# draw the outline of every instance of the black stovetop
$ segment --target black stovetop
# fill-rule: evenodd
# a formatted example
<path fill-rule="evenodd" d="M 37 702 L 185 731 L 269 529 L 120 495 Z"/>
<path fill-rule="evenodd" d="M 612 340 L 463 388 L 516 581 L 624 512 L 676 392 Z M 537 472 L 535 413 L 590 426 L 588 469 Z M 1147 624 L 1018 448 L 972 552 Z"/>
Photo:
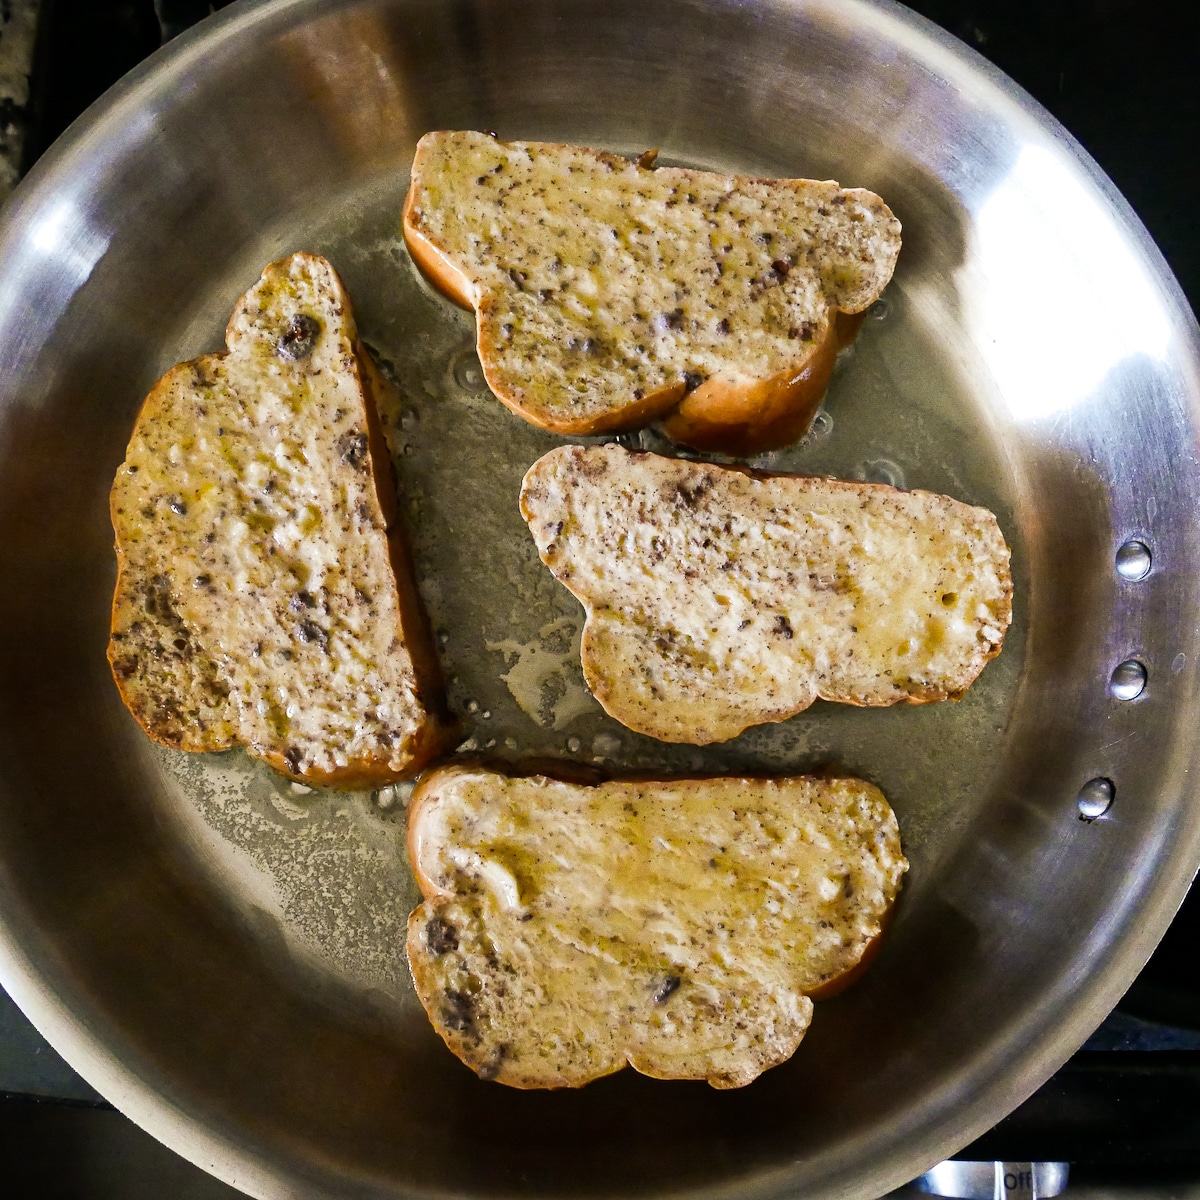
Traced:
<path fill-rule="evenodd" d="M 1194 7 L 1132 0 L 917 0 L 909 6 L 956 35 L 1024 86 L 1081 141 L 1143 218 L 1195 309 L 1200 296 L 1200 237 L 1193 208 L 1200 184 L 1200 15 Z M 1072 1161 L 1075 1179 L 1152 1181 L 1168 1177 L 1200 1179 L 1200 899 L 1195 888 L 1156 954 L 1115 1012 L 1071 1061 L 1013 1115 L 961 1153 L 960 1158 Z M 232 1197 L 234 1192 L 195 1172 L 128 1126 L 61 1062 L 0 992 L 0 1098 L 0 1192 L 6 1195 Z M 43 0 L 29 114 L 26 166 L 100 93 L 161 43 L 217 6 L 198 0 L 139 0 Z M 97 1108 L 70 1108 L 70 1120 L 49 1122 L 29 1105 L 30 1096 Z M 113 1155 L 154 1163 L 158 1181 L 149 1188 L 111 1162 Z M 113 1168 L 105 1178 L 78 1167 L 62 1173 L 70 1153 L 89 1155 Z M 109 1122 L 86 1132 L 86 1120 Z M 29 1191 L 16 1181 L 28 1174 Z"/>

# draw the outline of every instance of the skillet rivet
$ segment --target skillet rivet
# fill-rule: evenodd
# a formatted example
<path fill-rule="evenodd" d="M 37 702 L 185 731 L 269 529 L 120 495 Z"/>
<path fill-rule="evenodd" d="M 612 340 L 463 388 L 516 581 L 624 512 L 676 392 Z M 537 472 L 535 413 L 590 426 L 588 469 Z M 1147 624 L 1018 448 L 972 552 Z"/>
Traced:
<path fill-rule="evenodd" d="M 1126 542 L 1118 549 L 1115 558 L 1116 571 L 1124 580 L 1135 582 L 1144 579 L 1150 572 L 1152 564 L 1152 556 L 1149 547 L 1141 541 L 1134 539 Z"/>
<path fill-rule="evenodd" d="M 1077 795 L 1077 806 L 1082 820 L 1091 821 L 1105 814 L 1111 806 L 1115 797 L 1115 786 L 1111 780 L 1103 777 L 1096 777 L 1084 784 Z"/>
<path fill-rule="evenodd" d="M 1146 668 L 1141 662 L 1131 659 L 1119 664 L 1111 673 L 1109 689 L 1112 696 L 1123 701 L 1130 701 L 1140 696 L 1145 689 L 1148 677 Z"/>

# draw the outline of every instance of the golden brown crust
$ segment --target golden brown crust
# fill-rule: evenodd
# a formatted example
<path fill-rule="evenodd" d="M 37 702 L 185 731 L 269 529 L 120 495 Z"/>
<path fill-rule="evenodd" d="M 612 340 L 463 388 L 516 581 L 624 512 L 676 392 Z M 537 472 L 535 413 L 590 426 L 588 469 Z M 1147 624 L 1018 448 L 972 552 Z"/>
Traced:
<path fill-rule="evenodd" d="M 409 864 L 416 882 L 424 898 L 428 899 L 450 893 L 440 888 L 436 882 L 424 872 L 421 865 L 424 860 L 420 844 L 423 811 L 426 805 L 435 801 L 440 788 L 457 774 L 469 771 L 472 767 L 466 764 L 446 764 L 427 771 L 418 780 L 409 799 L 406 832 L 406 844 Z"/>
<path fill-rule="evenodd" d="M 701 450 L 745 457 L 792 444 L 807 432 L 825 396 L 839 351 L 850 344 L 857 334 L 866 311 L 856 314 L 835 313 L 807 358 L 771 378 L 760 380 L 710 378 L 686 396 L 661 424 L 664 431 L 673 441 Z"/>
<path fill-rule="evenodd" d="M 644 1062 L 640 1065 L 632 1060 L 606 1063 L 586 1079 L 549 1071 L 524 1076 L 510 1065 L 501 1073 L 500 1064 L 487 1059 L 480 1061 L 477 1043 L 469 1026 L 460 1027 L 455 1010 L 451 1009 L 442 1016 L 434 999 L 439 995 L 440 984 L 430 960 L 421 948 L 421 934 L 425 926 L 424 911 L 419 907 L 410 916 L 407 928 L 406 954 L 416 993 L 421 1000 L 433 1027 L 446 1046 L 457 1059 L 485 1080 L 497 1082 L 517 1090 L 530 1091 L 582 1087 L 606 1076 L 614 1074 L 630 1065 L 643 1074 L 657 1078 L 690 1078 L 686 1076 L 655 1075 Z"/>
<path fill-rule="evenodd" d="M 485 366 L 484 376 L 493 392 L 510 410 L 533 424 L 550 432 L 566 436 L 594 436 L 631 430 L 650 424 L 674 408 L 687 391 L 683 383 L 671 385 L 649 392 L 640 400 L 633 401 L 610 413 L 600 414 L 585 420 L 560 419 L 544 412 L 531 412 L 522 405 L 497 391 Z"/>
<path fill-rule="evenodd" d="M 434 718 L 420 727 L 409 745 L 411 764 L 408 774 L 413 775 L 449 746 L 457 729 L 444 704 L 444 680 L 440 660 L 437 656 L 431 624 L 416 584 L 416 571 L 407 527 L 400 517 L 394 461 L 379 419 L 385 404 L 391 412 L 400 409 L 395 387 L 384 377 L 368 351 L 360 342 L 356 348 L 356 362 L 365 395 L 369 453 L 372 465 L 371 476 L 386 527 L 389 558 L 397 590 L 401 639 L 410 654 L 418 693 Z M 363 786 L 381 786 L 369 778 Z"/>
<path fill-rule="evenodd" d="M 884 937 L 892 923 L 895 911 L 895 901 L 880 914 L 879 930 L 864 947 L 858 961 L 841 972 L 808 991 L 806 996 L 815 1002 L 820 1003 L 840 995 L 856 983 L 869 969 L 876 960 L 882 947 Z"/>
<path fill-rule="evenodd" d="M 435 288 L 453 302 L 465 309 L 473 310 L 477 301 L 477 290 L 449 256 L 434 244 L 417 225 L 413 219 L 414 191 L 411 186 L 407 192 L 402 214 L 402 230 L 406 245 L 416 265 Z"/>

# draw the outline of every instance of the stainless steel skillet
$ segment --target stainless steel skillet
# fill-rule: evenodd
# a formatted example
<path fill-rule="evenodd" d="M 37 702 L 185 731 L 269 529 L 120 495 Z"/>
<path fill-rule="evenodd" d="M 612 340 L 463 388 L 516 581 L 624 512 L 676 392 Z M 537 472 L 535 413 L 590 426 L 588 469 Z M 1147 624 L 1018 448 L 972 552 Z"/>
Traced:
<path fill-rule="evenodd" d="M 193 1160 L 259 1196 L 878 1194 L 966 1142 L 1047 1077 L 1119 996 L 1165 927 L 1200 858 L 1191 776 L 1196 705 L 1197 328 L 1137 221 L 1076 145 L 990 67 L 900 8 L 852 1 L 359 2 L 239 5 L 150 61 L 74 128 L 17 193 L 0 230 L 0 522 L 5 567 L 0 742 L 0 977 L 65 1056 L 130 1115 Z M 189 760 L 150 747 L 120 707 L 102 659 L 113 568 L 105 498 L 141 396 L 172 362 L 216 347 L 232 303 L 267 260 L 300 247 L 327 252 L 348 281 L 364 333 L 399 382 L 411 409 L 398 463 L 427 599 L 468 743 L 516 756 L 538 752 L 639 769 L 801 769 L 829 761 L 879 782 L 898 810 L 913 868 L 887 950 L 859 987 L 823 1007 L 797 1057 L 739 1094 L 620 1076 L 567 1095 L 518 1095 L 475 1081 L 436 1041 L 408 991 L 398 938 L 413 893 L 402 856 L 403 796 L 300 794 L 237 754 Z M 582 691 L 574 650 L 580 612 L 541 568 L 514 505 L 520 474 L 554 439 L 522 425 L 480 390 L 468 318 L 428 292 L 411 271 L 396 229 L 414 139 L 437 127 L 471 127 L 634 150 L 661 145 L 664 159 L 764 173 L 821 175 L 881 192 L 905 223 L 905 250 L 885 307 L 841 365 L 815 436 L 765 465 L 930 486 L 996 510 L 1015 550 L 1018 616 L 1004 652 L 960 704 L 871 712 L 825 707 L 709 751 L 658 746 L 609 723 Z M 1076 797 L 1096 779 L 1116 792 L 1103 818 L 1082 822 Z M 1145 668 L 1145 687 L 1130 700 L 1110 679 L 1127 660 Z"/>

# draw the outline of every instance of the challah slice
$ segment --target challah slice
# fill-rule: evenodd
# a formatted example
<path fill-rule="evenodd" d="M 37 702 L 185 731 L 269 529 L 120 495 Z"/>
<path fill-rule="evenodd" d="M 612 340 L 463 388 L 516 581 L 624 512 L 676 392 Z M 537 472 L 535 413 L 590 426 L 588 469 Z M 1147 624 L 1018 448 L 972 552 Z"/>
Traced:
<path fill-rule="evenodd" d="M 350 787 L 385 783 L 414 773 L 446 740 L 438 709 L 439 673 L 395 513 L 394 483 L 372 396 L 387 386 L 358 341 L 347 294 L 327 261 L 303 252 L 269 266 L 235 309 L 227 330 L 228 350 L 173 367 L 144 401 L 110 497 L 119 568 L 108 656 L 124 702 L 149 735 L 164 745 L 191 751 L 218 750 L 240 744 L 284 774 L 309 783 Z"/>
<path fill-rule="evenodd" d="M 717 1088 L 740 1087 L 792 1055 L 812 1017 L 811 993 L 852 969 L 878 936 L 905 869 L 895 817 L 879 789 L 854 778 L 702 779 L 581 784 L 539 776 L 514 777 L 477 767 L 457 766 L 427 772 L 414 792 L 409 815 L 409 857 L 425 898 L 409 919 L 408 954 L 417 993 L 437 1031 L 454 1053 L 482 1077 L 521 1088 L 579 1086 L 627 1065 L 656 1078 L 706 1080 Z"/>
<path fill-rule="evenodd" d="M 940 495 L 879 485 L 759 473 L 636 453 L 611 445 L 559 447 L 542 457 L 525 475 L 520 504 L 543 561 L 586 607 L 581 662 L 588 686 L 609 714 L 636 731 L 667 741 L 703 744 L 729 739 L 751 725 L 788 718 L 819 698 L 869 706 L 959 698 L 999 649 L 1012 616 L 1009 552 L 993 514 Z"/>
<path fill-rule="evenodd" d="M 804 432 L 823 396 L 838 348 L 858 327 L 844 315 L 861 313 L 877 298 L 891 277 L 900 245 L 900 224 L 877 195 L 831 182 L 741 177 L 679 168 L 652 169 L 602 151 L 550 143 L 506 142 L 474 132 L 434 132 L 419 140 L 403 220 L 405 239 L 416 261 L 448 296 L 477 313 L 478 352 L 489 387 L 513 412 L 554 433 L 591 434 L 634 428 L 674 410 L 664 426 L 672 438 L 702 448 L 745 454 L 786 444 Z"/>

